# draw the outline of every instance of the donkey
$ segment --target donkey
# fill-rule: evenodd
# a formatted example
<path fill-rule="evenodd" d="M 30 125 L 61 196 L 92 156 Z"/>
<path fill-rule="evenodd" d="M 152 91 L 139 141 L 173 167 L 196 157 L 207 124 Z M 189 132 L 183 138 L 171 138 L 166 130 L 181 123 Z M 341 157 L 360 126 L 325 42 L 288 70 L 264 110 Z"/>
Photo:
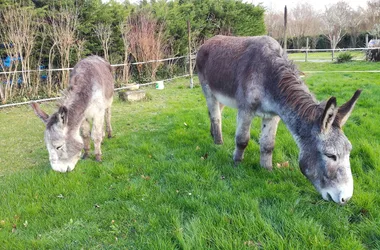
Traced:
<path fill-rule="evenodd" d="M 43 121 L 46 126 L 45 135 L 45 141 L 49 154 L 50 163 L 53 170 L 61 172 L 72 171 L 80 157 L 82 149 L 84 148 L 84 153 L 83 158 L 88 158 L 90 149 L 90 137 L 94 140 L 95 157 L 97 161 L 101 161 L 101 144 L 104 134 L 104 118 L 106 118 L 106 129 L 108 138 L 112 138 L 111 115 L 111 107 L 113 99 L 114 83 L 110 64 L 103 59 L 97 56 L 90 56 L 80 61 L 74 68 L 70 76 L 69 86 L 62 101 L 60 103 L 58 111 L 50 116 L 40 109 L 38 103 L 32 103 L 31 105 L 36 115 Z M 90 131 L 90 123 L 92 120 L 92 131 Z"/>
<path fill-rule="evenodd" d="M 299 148 L 299 165 L 302 172 L 312 183 L 325 200 L 332 200 L 337 203 L 344 204 L 353 196 L 353 180 L 350 165 L 349 156 L 352 148 L 351 144 L 341 129 L 349 117 L 362 90 L 357 90 L 351 99 L 341 106 L 337 107 L 336 98 L 332 97 L 326 102 L 318 102 L 301 79 L 298 71 L 293 63 L 287 59 L 287 56 L 277 41 L 268 36 L 242 37 L 215 36 L 204 43 L 198 51 L 196 61 L 199 79 L 206 99 L 211 125 L 211 133 L 215 144 L 223 144 L 221 113 L 225 105 L 234 108 L 238 108 L 235 147 L 233 158 L 235 165 L 243 159 L 244 151 L 249 141 L 251 123 L 254 116 L 262 117 L 262 123 L 260 141 L 260 166 L 272 171 L 272 153 L 274 148 L 276 131 L 278 123 L 281 118 L 293 136 Z"/>

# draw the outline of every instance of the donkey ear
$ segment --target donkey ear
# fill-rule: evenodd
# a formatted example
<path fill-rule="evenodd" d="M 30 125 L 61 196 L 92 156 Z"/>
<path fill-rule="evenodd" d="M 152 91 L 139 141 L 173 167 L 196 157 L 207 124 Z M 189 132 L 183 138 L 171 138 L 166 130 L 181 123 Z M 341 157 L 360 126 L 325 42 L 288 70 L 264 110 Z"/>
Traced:
<path fill-rule="evenodd" d="M 59 122 L 64 125 L 68 124 L 67 123 L 67 119 L 68 121 L 67 117 L 68 117 L 67 115 L 68 111 L 67 107 L 63 106 L 62 106 L 60 107 L 59 108 L 59 109 L 57 113 L 58 115 Z"/>
<path fill-rule="evenodd" d="M 42 111 L 38 103 L 34 102 L 30 103 L 30 105 L 33 109 L 36 115 L 46 124 L 48 122 L 49 116 L 50 115 L 46 114 L 43 110 Z"/>
<path fill-rule="evenodd" d="M 321 128 L 321 132 L 324 133 L 328 131 L 331 127 L 332 123 L 333 123 L 337 113 L 336 103 L 336 99 L 335 97 L 331 97 L 327 102 L 322 116 L 321 118 L 321 122 L 320 126 Z"/>
<path fill-rule="evenodd" d="M 362 91 L 361 89 L 358 89 L 354 94 L 352 98 L 347 102 L 341 106 L 339 107 L 337 116 L 336 118 L 339 125 L 341 128 L 344 125 L 351 114 L 356 102 L 358 99 Z"/>

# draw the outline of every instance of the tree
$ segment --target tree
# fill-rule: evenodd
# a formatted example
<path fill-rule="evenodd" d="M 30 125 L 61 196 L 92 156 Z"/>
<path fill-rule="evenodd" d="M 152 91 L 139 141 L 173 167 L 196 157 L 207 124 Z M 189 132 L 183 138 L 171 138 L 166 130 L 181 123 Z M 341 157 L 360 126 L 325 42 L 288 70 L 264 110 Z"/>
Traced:
<path fill-rule="evenodd" d="M 112 34 L 111 25 L 103 23 L 98 23 L 95 27 L 95 33 L 99 39 L 101 41 L 104 54 L 104 58 L 108 61 L 109 61 L 109 45 L 110 39 Z"/>
<path fill-rule="evenodd" d="M 370 1 L 367 1 L 367 7 L 365 11 L 365 15 L 366 17 L 364 23 L 365 21 L 365 30 L 366 30 L 373 36 L 377 38 L 380 36 L 380 0 L 374 0 Z"/>
<path fill-rule="evenodd" d="M 306 35 L 311 39 L 311 43 L 308 45 L 313 49 L 315 49 L 320 38 L 321 32 L 320 33 L 320 28 L 323 24 L 322 23 L 322 19 L 321 15 L 316 12 L 315 12 L 311 14 L 311 18 L 308 19 L 308 27 Z"/>
<path fill-rule="evenodd" d="M 289 35 L 293 42 L 293 47 L 298 49 L 303 48 L 306 37 L 312 37 L 312 47 L 316 45 L 319 34 L 320 20 L 320 16 L 310 3 L 301 3 L 303 4 L 298 4 L 295 8 L 290 10 L 289 29 Z"/>
<path fill-rule="evenodd" d="M 280 12 L 276 12 L 270 11 L 265 14 L 265 23 L 268 35 L 280 41 L 282 38 L 283 40 L 284 21 L 283 14 Z"/>
<path fill-rule="evenodd" d="M 32 8 L 15 5 L 11 5 L 1 10 L 0 14 L 2 26 L 0 33 L 0 37 L 5 47 L 7 54 L 11 59 L 11 63 L 7 69 L 2 65 L 3 70 L 14 71 L 15 73 L 7 75 L 6 82 L 6 88 L 5 92 L 1 90 L 0 96 L 4 104 L 7 100 L 8 93 L 11 98 L 12 96 L 12 89 L 18 84 L 11 84 L 17 82 L 20 84 L 21 94 L 25 91 L 29 91 L 32 89 L 31 74 L 29 70 L 31 67 L 30 61 L 31 59 L 31 55 L 35 42 L 38 26 L 35 12 Z M 19 62 L 21 63 L 22 78 L 19 78 L 15 71 L 17 70 Z"/>
<path fill-rule="evenodd" d="M 350 34 L 351 46 L 355 48 L 357 43 L 357 39 L 360 34 L 364 29 L 363 30 L 363 25 L 365 22 L 365 12 L 363 8 L 359 8 L 356 10 L 351 10 L 347 25 L 348 33 Z"/>
<path fill-rule="evenodd" d="M 50 18 L 51 24 L 51 37 L 53 41 L 52 50 L 56 46 L 58 50 L 60 56 L 61 68 L 66 69 L 70 67 L 70 52 L 76 40 L 77 23 L 78 17 L 78 13 L 76 9 L 71 9 L 68 7 L 64 7 L 59 10 L 52 10 Z M 62 77 L 60 83 L 61 87 L 66 87 L 68 84 L 69 75 L 67 70 L 62 70 Z"/>
<path fill-rule="evenodd" d="M 146 70 L 151 80 L 155 80 L 157 70 L 161 62 L 157 62 L 157 60 L 162 59 L 163 55 L 162 50 L 162 38 L 163 26 L 157 22 L 157 21 L 150 13 L 143 10 L 139 12 L 132 14 L 128 19 L 129 32 L 127 36 L 129 41 L 131 54 L 134 56 L 135 60 L 140 62 L 144 62 L 153 61 L 148 63 L 144 64 L 144 66 L 138 65 L 138 70 L 141 77 L 142 75 L 142 67 Z"/>
<path fill-rule="evenodd" d="M 128 24 L 127 20 L 120 24 L 120 28 L 124 46 L 124 54 L 123 71 L 123 75 L 122 80 L 126 83 L 128 83 L 129 75 L 129 69 L 130 65 L 129 63 L 130 45 L 129 38 L 130 32 L 130 28 Z"/>
<path fill-rule="evenodd" d="M 239 1 L 223 0 L 176 0 L 167 2 L 167 10 L 162 12 L 162 7 L 157 13 L 156 17 L 160 20 L 164 20 L 166 26 L 164 36 L 166 40 L 172 39 L 174 47 L 172 51 L 177 55 L 182 55 L 186 54 L 188 45 L 187 34 L 187 21 L 189 20 L 191 24 L 192 41 L 192 45 L 195 50 L 207 39 L 218 34 L 223 34 L 245 36 L 251 36 L 265 34 L 264 9 L 261 5 L 257 6 Z M 154 8 L 161 5 L 153 5 Z"/>
<path fill-rule="evenodd" d="M 22 20 L 23 29 L 29 27 L 38 30 L 34 33 L 34 43 L 25 34 L 22 39 L 17 38 L 22 47 L 15 45 L 4 48 L 0 47 L 0 53 L 4 55 L 12 54 L 21 55 L 25 60 L 28 55 L 31 60 L 13 61 L 11 67 L 5 70 L 13 72 L 22 68 L 29 69 L 37 69 L 42 63 L 50 68 L 68 68 L 74 65 L 81 57 L 94 54 L 103 55 L 113 64 L 124 63 L 123 74 L 123 81 L 128 79 L 129 59 L 140 61 L 159 59 L 187 54 L 188 47 L 187 30 L 187 19 L 191 22 L 191 49 L 195 52 L 206 39 L 218 34 L 248 36 L 265 34 L 264 15 L 264 9 L 261 5 L 257 6 L 238 0 L 162 0 L 142 1 L 138 4 L 126 1 L 110 0 L 105 3 L 101 0 L 1 0 L 0 5 L 0 12 L 11 6 L 30 10 L 39 18 L 34 21 Z M 9 91 L 27 90 L 26 86 L 33 84 L 33 94 L 28 89 L 25 94 L 41 95 L 39 88 L 43 87 L 44 95 L 50 96 L 54 87 L 57 91 L 67 86 L 69 76 L 68 71 L 47 71 L 46 84 L 40 84 L 41 77 L 37 74 L 33 79 L 27 71 L 21 78 L 28 83 L 17 89 L 15 84 Z M 137 44 L 125 36 L 137 31 L 149 23 L 155 26 L 154 31 L 146 33 L 145 41 L 142 36 Z M 132 17 L 139 13 L 146 13 L 150 16 L 141 24 L 126 23 L 125 29 L 119 24 L 125 22 L 128 16 Z M 150 78 L 154 78 L 160 68 L 160 63 L 140 66 L 140 70 L 144 68 Z M 0 25 L 2 32 L 1 38 L 2 44 L 17 44 L 14 42 L 8 43 L 3 31 L 10 27 L 6 25 Z M 9 83 L 16 81 L 21 73 L 7 74 L 10 79 L 0 79 Z M 3 102 L 5 98 L 5 89 L 0 94 Z M 161 74 L 169 72 L 166 66 Z M 172 67 L 182 71 L 182 67 Z M 141 51 L 147 51 L 151 54 L 146 53 Z"/>
<path fill-rule="evenodd" d="M 323 33 L 327 38 L 330 41 L 331 49 L 335 49 L 340 41 L 347 32 L 348 25 L 351 11 L 351 7 L 344 1 L 340 1 L 335 4 L 326 7 L 324 14 L 323 12 L 322 21 L 323 21 L 322 30 Z"/>

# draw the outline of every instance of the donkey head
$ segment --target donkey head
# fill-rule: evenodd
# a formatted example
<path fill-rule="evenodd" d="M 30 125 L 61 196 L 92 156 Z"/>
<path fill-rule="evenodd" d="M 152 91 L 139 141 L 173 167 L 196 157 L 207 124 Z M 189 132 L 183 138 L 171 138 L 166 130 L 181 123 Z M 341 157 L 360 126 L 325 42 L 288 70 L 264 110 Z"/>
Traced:
<path fill-rule="evenodd" d="M 349 117 L 362 90 L 357 90 L 352 98 L 345 104 L 338 108 L 336 104 L 336 98 L 332 97 L 328 100 L 325 106 L 324 111 L 318 122 L 314 124 L 312 131 L 312 136 L 302 146 L 300 152 L 300 167 L 302 172 L 312 183 L 325 200 L 332 200 L 337 203 L 344 204 L 352 197 L 353 191 L 353 180 L 351 171 L 349 158 L 352 147 L 351 144 L 341 129 Z"/>
<path fill-rule="evenodd" d="M 72 171 L 80 157 L 83 146 L 83 142 L 82 138 L 78 135 L 73 134 L 69 133 L 68 124 L 68 111 L 65 106 L 61 106 L 58 111 L 50 116 L 46 114 L 43 110 L 42 111 L 37 103 L 32 103 L 31 105 L 34 111 L 39 118 L 43 121 L 46 126 L 45 135 L 45 141 L 49 154 L 49 158 L 52 169 L 56 171 L 61 172 Z"/>

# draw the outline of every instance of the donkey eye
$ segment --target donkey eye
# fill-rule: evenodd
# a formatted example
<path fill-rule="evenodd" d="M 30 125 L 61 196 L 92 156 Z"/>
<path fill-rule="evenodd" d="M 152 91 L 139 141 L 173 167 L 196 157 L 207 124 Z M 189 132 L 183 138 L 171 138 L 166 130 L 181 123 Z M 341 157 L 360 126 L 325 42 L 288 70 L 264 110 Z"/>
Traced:
<path fill-rule="evenodd" d="M 59 150 L 64 146 L 62 145 L 55 148 L 57 149 L 58 150 Z"/>
<path fill-rule="evenodd" d="M 337 160 L 337 156 L 332 154 L 325 154 L 325 156 L 335 161 Z"/>

